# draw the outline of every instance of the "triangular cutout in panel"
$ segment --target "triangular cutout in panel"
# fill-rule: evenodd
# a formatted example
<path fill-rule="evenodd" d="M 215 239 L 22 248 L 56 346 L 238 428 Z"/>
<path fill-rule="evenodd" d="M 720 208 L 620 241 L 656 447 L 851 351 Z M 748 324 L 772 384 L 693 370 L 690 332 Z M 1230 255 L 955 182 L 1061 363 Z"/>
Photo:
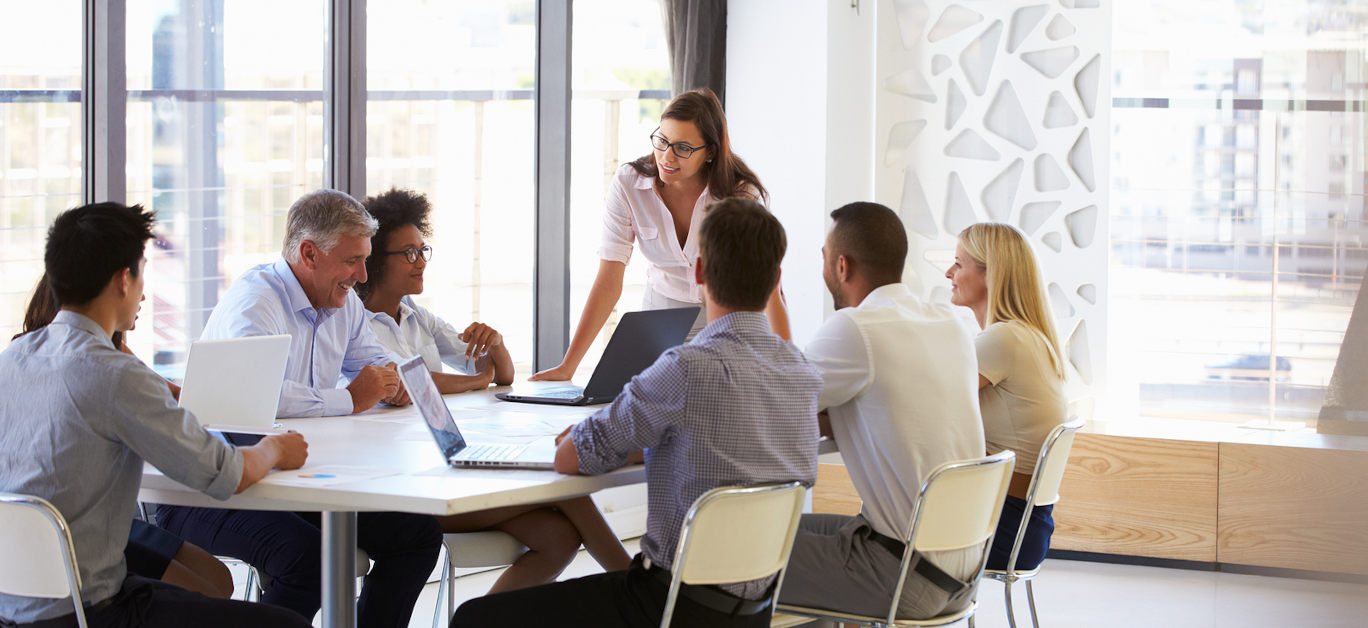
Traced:
<path fill-rule="evenodd" d="M 950 5 L 944 11 L 929 32 L 927 39 L 933 43 L 954 35 L 982 21 L 984 15 L 959 5 Z"/>
<path fill-rule="evenodd" d="M 1050 96 L 1046 108 L 1043 123 L 1044 128 L 1057 128 L 1070 126 L 1076 124 L 1079 119 L 1060 92 L 1055 90 Z"/>
<path fill-rule="evenodd" d="M 1022 60 L 1048 78 L 1058 78 L 1077 59 L 1080 53 L 1079 48 L 1072 46 L 1022 53 Z"/>
<path fill-rule="evenodd" d="M 957 234 L 977 221 L 970 199 L 966 193 L 957 173 L 951 172 L 949 176 L 944 225 L 948 233 Z"/>
<path fill-rule="evenodd" d="M 1005 222 L 1009 220 L 1024 168 L 1024 161 L 1018 157 L 1006 169 L 985 186 L 982 195 L 982 202 L 991 220 Z"/>
<path fill-rule="evenodd" d="M 1015 91 L 1009 81 L 1003 81 L 997 93 L 993 99 L 983 120 L 985 128 L 997 135 L 1026 150 L 1034 150 L 1037 142 Z"/>
<path fill-rule="evenodd" d="M 1001 21 L 995 21 L 984 33 L 974 40 L 960 53 L 960 65 L 975 95 L 981 96 L 985 93 L 991 71 L 998 54 L 998 46 L 1003 28 Z"/>
<path fill-rule="evenodd" d="M 885 166 L 891 166 L 903 159 L 910 145 L 927 125 L 927 120 L 909 120 L 896 123 L 890 129 L 887 148 L 885 152 L 884 160 Z"/>
<path fill-rule="evenodd" d="M 911 68 L 883 79 L 883 87 L 891 92 L 907 96 L 930 103 L 935 103 L 937 98 L 931 85 L 918 69 Z"/>
<path fill-rule="evenodd" d="M 1011 24 L 1006 50 L 1010 53 L 1014 53 L 1026 39 L 1046 13 L 1047 7 L 1043 5 L 1035 5 L 1018 8 L 1012 15 Z"/>
<path fill-rule="evenodd" d="M 944 152 L 947 156 L 985 160 L 999 160 L 1000 154 L 978 134 L 970 129 L 965 129 L 945 147 Z"/>
<path fill-rule="evenodd" d="M 909 166 L 904 172 L 903 188 L 899 208 L 899 214 L 902 218 L 905 227 L 928 238 L 935 238 L 938 234 L 934 219 L 931 213 L 924 191 L 917 175 L 913 168 Z"/>

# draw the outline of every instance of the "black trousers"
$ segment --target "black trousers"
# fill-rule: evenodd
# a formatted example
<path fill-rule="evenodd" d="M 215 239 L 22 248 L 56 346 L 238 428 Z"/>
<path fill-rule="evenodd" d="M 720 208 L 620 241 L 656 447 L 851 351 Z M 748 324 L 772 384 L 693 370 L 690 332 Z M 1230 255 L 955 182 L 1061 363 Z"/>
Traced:
<path fill-rule="evenodd" d="M 297 513 L 266 511 L 247 511 L 162 505 L 158 509 L 158 525 L 215 554 L 244 560 L 273 579 L 260 598 L 264 603 L 283 606 L 311 619 L 321 606 L 321 534 L 319 513 Z M 363 628 L 407 627 L 416 602 L 438 558 L 443 537 L 440 526 L 433 516 L 401 513 L 365 512 L 357 514 L 357 545 L 366 551 L 375 563 L 367 576 L 357 607 L 357 625 Z"/>
<path fill-rule="evenodd" d="M 1033 507 L 1016 564 L 1017 569 L 1026 570 L 1038 567 L 1047 555 L 1054 526 L 1052 515 L 1053 505 Z M 990 569 L 1005 570 L 1025 508 L 1025 500 L 1007 495 L 986 565 Z"/>
<path fill-rule="evenodd" d="M 89 628 L 179 628 L 190 626 L 197 628 L 308 628 L 311 624 L 297 613 L 277 606 L 211 598 L 167 583 L 130 574 L 125 580 L 120 591 L 113 597 L 85 610 Z M 74 628 L 79 625 L 73 613 L 58 618 L 18 625 L 39 628 Z M 15 626 L 0 618 L 0 626 Z"/>
<path fill-rule="evenodd" d="M 461 605 L 450 623 L 451 628 L 482 628 L 502 626 L 516 627 L 541 626 L 600 628 L 657 627 L 660 623 L 669 587 L 641 566 L 640 554 L 628 570 L 601 574 L 472 599 Z M 683 628 L 767 628 L 770 623 L 770 609 L 749 615 L 730 615 L 699 604 L 681 595 L 677 601 L 671 625 Z"/>

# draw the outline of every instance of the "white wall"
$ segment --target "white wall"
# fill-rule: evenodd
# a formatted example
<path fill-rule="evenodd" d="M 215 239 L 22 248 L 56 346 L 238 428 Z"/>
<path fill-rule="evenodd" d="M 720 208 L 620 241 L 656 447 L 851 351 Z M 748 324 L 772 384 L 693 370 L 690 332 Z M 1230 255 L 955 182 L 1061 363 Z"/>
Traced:
<path fill-rule="evenodd" d="M 784 224 L 790 245 L 783 266 L 783 285 L 788 302 L 795 342 L 805 344 L 830 310 L 830 298 L 821 279 L 821 252 L 830 210 L 846 202 L 869 199 L 873 192 L 872 150 L 873 98 L 873 10 L 858 13 L 839 2 L 775 0 L 731 0 L 728 5 L 727 64 L 727 116 L 734 148 L 758 174 L 771 196 L 771 208 Z"/>

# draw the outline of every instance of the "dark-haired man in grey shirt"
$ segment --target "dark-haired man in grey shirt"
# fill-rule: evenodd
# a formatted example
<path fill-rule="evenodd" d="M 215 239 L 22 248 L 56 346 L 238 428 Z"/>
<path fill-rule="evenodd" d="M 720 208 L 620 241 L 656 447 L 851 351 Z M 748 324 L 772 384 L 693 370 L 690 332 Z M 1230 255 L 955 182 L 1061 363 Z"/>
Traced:
<path fill-rule="evenodd" d="M 111 333 L 131 328 L 142 300 L 145 241 L 151 237 L 152 215 L 136 207 L 105 203 L 76 208 L 60 215 L 49 232 L 45 265 L 55 296 L 64 305 L 50 325 L 16 339 L 0 356 L 0 418 L 0 490 L 41 497 L 52 503 L 68 522 L 80 573 L 85 613 L 91 626 L 121 626 L 133 622 L 141 626 L 308 626 L 300 615 L 277 607 L 209 598 L 166 583 L 127 574 L 123 554 L 145 459 L 175 480 L 223 500 L 255 483 L 274 467 L 298 468 L 306 457 L 307 446 L 298 434 L 272 436 L 251 447 L 236 449 L 208 434 L 193 416 L 177 407 L 163 380 L 139 360 L 114 348 Z M 77 626 L 69 599 L 39 599 L 0 594 L 0 625 Z"/>

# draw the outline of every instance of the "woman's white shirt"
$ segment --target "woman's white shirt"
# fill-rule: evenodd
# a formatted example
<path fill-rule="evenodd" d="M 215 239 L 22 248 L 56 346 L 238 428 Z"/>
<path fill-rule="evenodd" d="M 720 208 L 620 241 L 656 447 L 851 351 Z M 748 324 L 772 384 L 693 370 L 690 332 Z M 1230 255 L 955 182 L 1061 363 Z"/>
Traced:
<path fill-rule="evenodd" d="M 380 343 L 392 353 L 404 359 L 421 355 L 425 364 L 430 371 L 441 372 L 444 363 L 462 374 L 471 375 L 478 373 L 473 361 L 466 358 L 467 344 L 459 339 L 460 331 L 439 317 L 413 302 L 408 295 L 401 299 L 399 307 L 399 322 L 382 312 L 365 311 L 371 326 Z"/>
<path fill-rule="evenodd" d="M 672 215 L 654 188 L 654 178 L 638 174 L 630 164 L 623 164 L 615 174 L 606 197 L 601 243 L 597 253 L 600 259 L 628 264 L 635 240 L 650 264 L 647 272 L 648 288 L 665 297 L 687 303 L 702 303 L 700 288 L 694 281 L 694 268 L 698 255 L 696 236 L 706 207 L 718 200 L 706 188 L 695 202 L 685 243 L 681 249 Z"/>
<path fill-rule="evenodd" d="M 979 373 L 991 383 L 979 390 L 980 405 L 983 418 L 987 453 L 991 455 L 1004 450 L 1012 450 L 1017 454 L 1015 473 L 1033 474 L 1042 443 L 1053 428 L 1065 421 L 1067 408 L 1063 393 L 1063 381 L 1055 374 L 1044 339 L 1021 322 L 1012 321 L 992 323 L 975 338 Z"/>

